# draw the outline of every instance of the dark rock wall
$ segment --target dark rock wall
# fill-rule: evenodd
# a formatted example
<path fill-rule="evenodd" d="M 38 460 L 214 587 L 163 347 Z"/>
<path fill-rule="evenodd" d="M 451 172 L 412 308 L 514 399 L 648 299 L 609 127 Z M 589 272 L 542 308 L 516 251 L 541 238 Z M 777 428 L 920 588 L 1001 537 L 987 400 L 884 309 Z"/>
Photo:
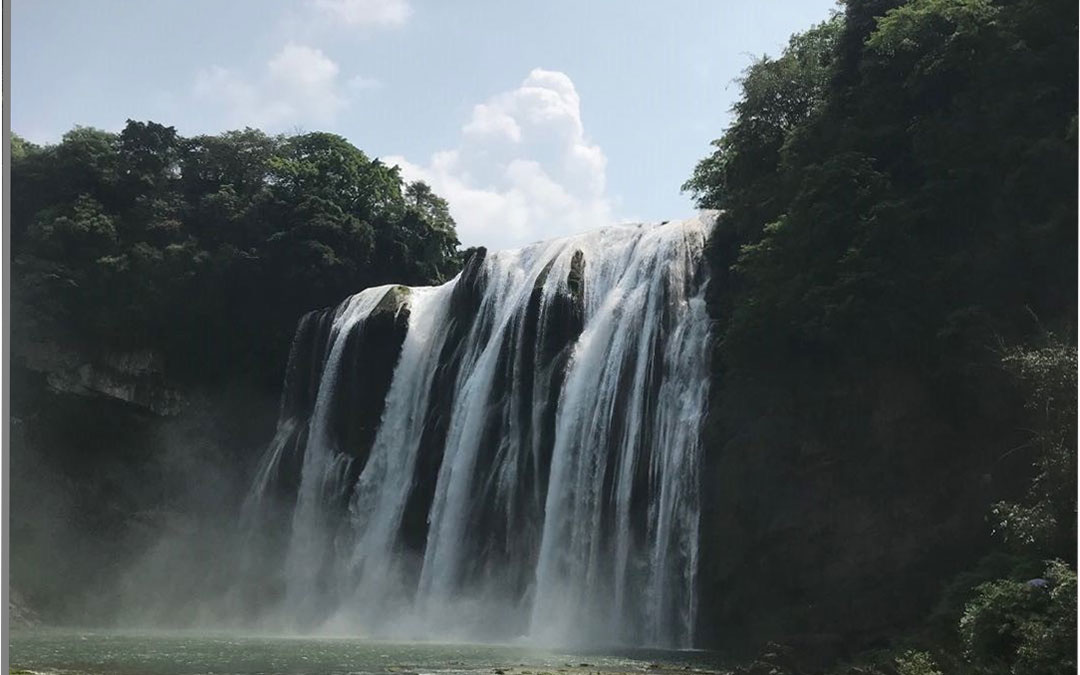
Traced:
<path fill-rule="evenodd" d="M 803 373 L 714 382 L 710 416 L 705 429 L 703 484 L 700 644 L 738 651 L 752 651 L 767 641 L 779 641 L 821 652 L 824 660 L 857 648 L 878 645 L 926 616 L 950 578 L 973 564 L 990 545 L 990 530 L 985 519 L 992 502 L 1018 487 L 1023 470 L 999 459 L 1023 440 L 1012 412 L 1020 409 L 1007 382 L 995 373 L 984 373 L 979 390 L 944 390 L 941 384 L 911 368 L 831 369 L 810 368 Z"/>
<path fill-rule="evenodd" d="M 418 575 L 427 536 L 428 515 L 434 498 L 438 470 L 442 463 L 445 441 L 451 419 L 453 399 L 452 392 L 465 354 L 466 342 L 480 307 L 486 285 L 486 279 L 483 273 L 483 263 L 488 251 L 481 247 L 476 249 L 466 262 L 451 295 L 450 321 L 432 385 L 430 397 L 431 403 L 422 422 L 424 426 L 412 483 L 402 520 L 399 537 L 401 546 L 417 564 L 415 571 Z"/>
<path fill-rule="evenodd" d="M 385 400 L 408 326 L 408 289 L 394 286 L 365 319 L 345 335 L 339 368 L 352 376 L 339 379 L 330 395 L 329 442 L 351 458 L 344 485 L 351 485 L 366 464 L 385 405 Z M 306 313 L 299 321 L 287 367 L 278 426 L 287 432 L 283 454 L 271 477 L 271 490 L 277 506 L 266 515 L 287 518 L 295 501 L 311 420 L 331 345 L 332 325 L 345 305 Z M 348 493 L 339 494 L 341 508 L 346 508 Z M 266 527 L 276 530 L 284 529 L 267 522 Z"/>

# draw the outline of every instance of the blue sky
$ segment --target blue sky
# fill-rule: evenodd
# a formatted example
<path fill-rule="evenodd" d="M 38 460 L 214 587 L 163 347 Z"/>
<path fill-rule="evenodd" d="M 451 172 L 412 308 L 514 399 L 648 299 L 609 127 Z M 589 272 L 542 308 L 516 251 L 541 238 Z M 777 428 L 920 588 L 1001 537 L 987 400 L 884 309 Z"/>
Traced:
<path fill-rule="evenodd" d="M 401 166 L 407 178 L 426 180 L 449 201 L 463 244 L 508 247 L 628 220 L 682 219 L 695 211 L 679 187 L 727 123 L 739 88 L 735 80 L 756 55 L 779 53 L 790 34 L 827 18 L 835 0 L 668 0 L 663 2 L 455 0 L 12 0 L 11 109 L 13 130 L 35 142 L 54 142 L 76 123 L 118 131 L 127 118 L 150 119 L 174 126 L 185 136 L 253 125 L 270 132 L 326 130 L 339 133 L 369 154 Z"/>

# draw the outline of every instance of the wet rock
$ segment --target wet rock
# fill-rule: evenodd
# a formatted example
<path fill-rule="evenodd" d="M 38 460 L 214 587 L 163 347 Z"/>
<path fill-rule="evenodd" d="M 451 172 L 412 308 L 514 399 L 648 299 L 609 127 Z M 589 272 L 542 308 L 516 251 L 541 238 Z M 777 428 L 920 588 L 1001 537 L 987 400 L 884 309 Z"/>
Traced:
<path fill-rule="evenodd" d="M 408 326 L 410 290 L 403 286 L 391 287 L 365 320 L 352 327 L 344 338 L 339 369 L 349 376 L 340 378 L 330 394 L 330 444 L 351 459 L 342 482 L 343 492 L 337 496 L 338 508 L 346 508 L 347 490 L 362 470 L 368 458 Z M 335 319 L 344 308 L 344 303 L 335 307 L 312 311 L 300 319 L 290 352 L 281 407 L 281 417 L 275 442 L 283 445 L 281 456 L 271 475 L 271 490 L 281 513 L 287 512 L 296 492 L 313 413 L 325 364 L 332 346 L 331 335 Z"/>
<path fill-rule="evenodd" d="M 480 246 L 475 250 L 463 267 L 450 298 L 450 319 L 431 390 L 430 399 L 433 403 L 429 408 L 422 423 L 423 429 L 412 485 L 401 522 L 399 539 L 405 549 L 421 555 L 426 543 L 428 518 L 435 491 L 435 485 L 443 457 L 444 445 L 452 414 L 454 384 L 467 348 L 466 342 L 478 313 L 486 284 L 483 264 L 488 251 Z"/>
<path fill-rule="evenodd" d="M 408 328 L 409 310 L 408 306 L 409 290 L 401 285 L 391 288 L 363 322 L 358 323 L 347 336 L 341 358 L 341 372 L 348 375 L 338 379 L 333 394 L 331 418 L 334 422 L 332 430 L 334 446 L 355 459 L 354 471 L 358 474 L 366 463 L 385 404 L 385 400 Z"/>

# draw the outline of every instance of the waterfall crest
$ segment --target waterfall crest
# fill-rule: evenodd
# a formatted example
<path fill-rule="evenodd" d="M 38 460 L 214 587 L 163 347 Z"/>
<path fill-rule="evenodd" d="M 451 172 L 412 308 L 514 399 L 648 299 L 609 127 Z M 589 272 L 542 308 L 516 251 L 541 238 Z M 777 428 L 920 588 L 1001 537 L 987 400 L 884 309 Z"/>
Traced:
<path fill-rule="evenodd" d="M 701 255 L 714 217 L 704 215 L 684 222 L 614 227 L 490 255 L 479 249 L 456 278 L 439 287 L 386 286 L 364 290 L 335 308 L 307 314 L 299 323 L 290 357 L 277 432 L 262 461 L 245 505 L 245 526 L 262 543 L 258 559 L 273 575 L 279 615 L 292 628 L 315 628 L 403 638 L 528 639 L 546 643 L 641 644 L 690 647 L 695 623 L 699 512 L 699 437 L 708 388 L 708 320 L 703 296 L 707 278 Z"/>

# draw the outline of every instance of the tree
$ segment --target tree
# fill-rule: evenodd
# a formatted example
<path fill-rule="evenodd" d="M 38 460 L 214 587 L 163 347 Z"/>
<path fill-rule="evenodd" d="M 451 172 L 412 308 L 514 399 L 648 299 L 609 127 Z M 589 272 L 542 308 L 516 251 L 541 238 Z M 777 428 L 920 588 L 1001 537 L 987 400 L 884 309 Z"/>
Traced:
<path fill-rule="evenodd" d="M 1003 356 L 1004 367 L 1018 380 L 1026 395 L 1026 408 L 1030 415 L 1030 442 L 1017 450 L 1031 453 L 1035 473 L 1026 494 L 1020 502 L 998 502 L 993 509 L 996 530 L 1010 546 L 1023 551 L 1075 560 L 1077 519 L 1077 426 L 1077 352 L 1074 344 L 1049 336 L 1044 345 L 1032 348 L 1014 348 Z"/>
<path fill-rule="evenodd" d="M 1007 675 L 1065 675 L 1076 672 L 1076 583 L 1076 572 L 1060 561 L 1048 563 L 1043 577 L 1025 581 L 1002 579 L 980 585 L 967 605 L 959 626 L 967 659 L 983 673 Z"/>
<path fill-rule="evenodd" d="M 691 177 L 682 187 L 692 193 L 700 208 L 725 210 L 725 226 L 733 228 L 741 242 L 753 242 L 765 224 L 774 221 L 780 214 L 784 192 L 779 179 L 779 171 L 786 145 L 791 135 L 813 115 L 819 112 L 826 99 L 836 45 L 843 23 L 839 14 L 829 20 L 792 37 L 779 59 L 762 56 L 750 66 L 741 80 L 742 96 L 734 106 L 735 119 L 723 135 L 712 143 L 716 150 L 698 163 Z"/>

